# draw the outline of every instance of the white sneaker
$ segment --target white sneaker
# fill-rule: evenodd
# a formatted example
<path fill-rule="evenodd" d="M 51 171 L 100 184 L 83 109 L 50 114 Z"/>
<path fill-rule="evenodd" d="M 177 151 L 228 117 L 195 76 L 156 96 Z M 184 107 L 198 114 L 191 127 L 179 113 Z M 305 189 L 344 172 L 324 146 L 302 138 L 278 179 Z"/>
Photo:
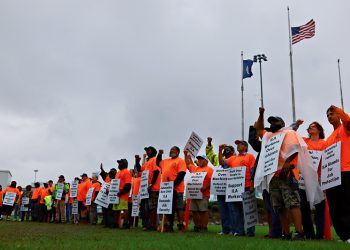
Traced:
<path fill-rule="evenodd" d="M 350 243 L 350 237 L 348 240 L 344 241 L 346 243 Z"/>
<path fill-rule="evenodd" d="M 216 234 L 220 235 L 232 235 L 232 232 L 227 233 L 220 232 Z"/>

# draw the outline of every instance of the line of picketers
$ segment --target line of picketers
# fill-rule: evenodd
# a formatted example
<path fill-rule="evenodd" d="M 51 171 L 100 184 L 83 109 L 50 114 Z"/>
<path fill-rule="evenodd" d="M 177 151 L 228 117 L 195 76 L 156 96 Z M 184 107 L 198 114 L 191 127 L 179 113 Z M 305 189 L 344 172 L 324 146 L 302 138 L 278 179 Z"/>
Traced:
<path fill-rule="evenodd" d="M 266 237 L 298 240 L 309 239 L 323 239 L 328 228 L 324 226 L 328 207 L 324 200 L 328 201 L 331 219 L 336 232 L 342 241 L 350 243 L 350 116 L 341 109 L 332 105 L 326 112 L 328 120 L 335 130 L 326 140 L 323 128 L 318 122 L 312 122 L 307 128 L 307 137 L 301 138 L 297 131 L 303 120 L 299 120 L 286 128 L 282 117 L 272 116 L 267 119 L 270 127 L 264 127 L 264 108 L 259 108 L 259 117 L 249 130 L 249 144 L 258 153 L 257 160 L 248 150 L 248 142 L 241 140 L 235 140 L 237 153 L 232 145 L 220 144 L 216 155 L 211 138 L 207 138 L 206 155 L 197 156 L 194 163 L 188 151 L 184 150 L 184 158 L 180 157 L 181 150 L 178 146 L 171 147 L 168 158 L 163 159 L 164 149 L 156 150 L 154 146 L 145 147 L 143 158 L 136 154 L 134 169 L 129 170 L 127 159 L 118 159 L 118 170 L 113 168 L 106 172 L 101 164 L 100 175 L 105 183 L 110 183 L 114 179 L 119 179 L 119 190 L 117 190 L 118 204 L 110 204 L 102 208 L 103 217 L 102 224 L 107 227 L 128 229 L 137 223 L 138 216 L 132 216 L 132 196 L 138 195 L 140 191 L 141 173 L 148 170 L 148 198 L 141 200 L 140 213 L 143 229 L 147 231 L 159 230 L 160 223 L 164 232 L 172 232 L 176 214 L 178 231 L 184 231 L 184 195 L 185 187 L 184 180 L 187 170 L 192 173 L 205 172 L 205 178 L 201 187 L 202 199 L 191 199 L 190 204 L 194 225 L 194 231 L 199 232 L 207 231 L 208 219 L 208 208 L 213 172 L 217 169 L 230 169 L 238 167 L 245 167 L 244 191 L 253 192 L 257 184 L 257 175 L 267 169 L 261 162 L 277 152 L 276 170 L 268 175 L 264 175 L 263 196 L 269 227 Z M 60 175 L 56 184 L 50 181 L 42 187 L 36 182 L 34 189 L 28 184 L 23 191 L 14 181 L 0 193 L 0 204 L 1 214 L 9 217 L 14 209 L 14 219 L 62 223 L 81 223 L 88 222 L 94 225 L 97 223 L 97 204 L 94 202 L 101 189 L 101 185 L 96 174 L 89 178 L 85 173 L 75 180 L 78 184 L 74 195 L 69 183 L 65 182 L 64 176 Z M 322 192 L 323 199 L 313 202 L 316 218 L 312 219 L 308 192 L 307 178 L 304 179 L 306 188 L 299 188 L 300 162 L 302 148 L 320 153 L 335 143 L 341 144 L 340 153 L 340 175 L 341 183 Z M 228 202 L 225 195 L 217 195 L 222 230 L 220 235 L 255 236 L 255 226 L 245 228 L 242 201 Z M 157 209 L 161 182 L 173 182 L 172 212 L 160 218 Z M 266 152 L 268 142 L 283 134 L 283 139 L 276 152 Z M 315 168 L 319 179 L 322 166 L 321 159 Z M 295 231 L 293 238 L 290 230 L 290 221 L 294 223 Z M 317 226 L 315 233 L 313 220 Z M 8 200 L 14 197 L 11 205 Z M 208 166 L 209 161 L 214 167 Z M 277 144 L 273 141 L 270 145 Z"/>

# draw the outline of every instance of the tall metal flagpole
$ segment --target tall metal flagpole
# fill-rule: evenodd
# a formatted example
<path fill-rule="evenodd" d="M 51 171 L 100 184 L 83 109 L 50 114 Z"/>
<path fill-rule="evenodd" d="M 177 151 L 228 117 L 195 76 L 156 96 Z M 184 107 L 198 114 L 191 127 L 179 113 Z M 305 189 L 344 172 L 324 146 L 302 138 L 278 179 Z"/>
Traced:
<path fill-rule="evenodd" d="M 241 105 L 242 111 L 241 109 L 242 117 L 242 140 L 244 140 L 244 98 L 243 94 L 244 90 L 243 81 L 243 51 L 241 51 L 241 80 L 242 81 L 241 86 Z"/>
<path fill-rule="evenodd" d="M 291 34 L 290 19 L 289 10 L 289 6 L 287 7 L 288 13 L 288 21 L 289 39 L 290 57 L 290 62 L 291 80 L 291 84 L 292 102 L 292 106 L 293 122 L 297 121 L 296 120 L 295 103 L 294 86 L 293 68 L 292 53 L 292 47 Z"/>
<path fill-rule="evenodd" d="M 344 110 L 343 98 L 342 87 L 341 77 L 340 64 L 340 59 L 338 59 L 338 65 L 339 81 L 340 87 L 341 103 L 342 109 Z"/>
<path fill-rule="evenodd" d="M 264 107 L 263 100 L 263 91 L 262 76 L 262 72 L 261 59 L 259 60 L 260 72 L 260 81 L 261 95 L 261 107 Z"/>

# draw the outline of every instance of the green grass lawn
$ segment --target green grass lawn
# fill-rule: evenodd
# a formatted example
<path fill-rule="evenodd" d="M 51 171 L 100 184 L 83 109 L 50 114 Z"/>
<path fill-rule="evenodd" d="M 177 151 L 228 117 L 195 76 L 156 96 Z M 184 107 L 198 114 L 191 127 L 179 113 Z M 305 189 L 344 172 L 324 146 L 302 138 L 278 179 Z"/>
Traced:
<path fill-rule="evenodd" d="M 265 239 L 263 237 L 267 231 L 267 227 L 259 226 L 256 229 L 256 237 L 252 238 L 244 237 L 222 236 L 216 234 L 220 231 L 220 226 L 210 226 L 208 233 L 197 233 L 191 232 L 181 233 L 177 232 L 171 233 L 143 232 L 140 228 L 127 230 L 102 228 L 100 225 L 95 226 L 89 225 L 73 225 L 69 224 L 65 225 L 31 222 L 24 222 L 0 221 L 0 249 L 13 249 L 15 248 L 26 249 L 110 249 L 183 249 L 187 250 L 192 249 L 236 249 L 240 250 L 247 249 L 262 249 L 266 250 L 271 249 L 282 249 L 286 250 L 305 249 L 325 249 L 329 250 L 338 249 L 350 249 L 350 245 L 336 242 L 337 237 L 331 241 L 307 241 L 299 242 Z"/>

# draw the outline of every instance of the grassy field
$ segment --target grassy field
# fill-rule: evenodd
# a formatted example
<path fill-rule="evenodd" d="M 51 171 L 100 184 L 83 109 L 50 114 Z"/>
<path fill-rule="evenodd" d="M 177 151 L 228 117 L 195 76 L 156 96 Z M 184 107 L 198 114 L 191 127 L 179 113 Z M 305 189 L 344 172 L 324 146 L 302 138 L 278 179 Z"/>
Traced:
<path fill-rule="evenodd" d="M 256 237 L 252 238 L 244 237 L 222 236 L 216 234 L 220 231 L 220 226 L 210 226 L 208 233 L 196 233 L 192 232 L 180 233 L 176 232 L 172 233 L 144 232 L 140 228 L 127 230 L 102 228 L 100 225 L 95 226 L 89 225 L 75 225 L 47 224 L 32 222 L 24 222 L 0 221 L 0 249 L 108 249 L 187 249 L 237 249 L 241 250 L 246 249 L 265 249 L 263 250 L 276 249 L 292 250 L 299 249 L 325 249 L 329 250 L 338 249 L 350 249 L 350 245 L 336 242 L 337 238 L 332 241 L 308 241 L 298 242 L 266 239 L 262 238 L 268 229 L 259 225 L 256 230 Z"/>

